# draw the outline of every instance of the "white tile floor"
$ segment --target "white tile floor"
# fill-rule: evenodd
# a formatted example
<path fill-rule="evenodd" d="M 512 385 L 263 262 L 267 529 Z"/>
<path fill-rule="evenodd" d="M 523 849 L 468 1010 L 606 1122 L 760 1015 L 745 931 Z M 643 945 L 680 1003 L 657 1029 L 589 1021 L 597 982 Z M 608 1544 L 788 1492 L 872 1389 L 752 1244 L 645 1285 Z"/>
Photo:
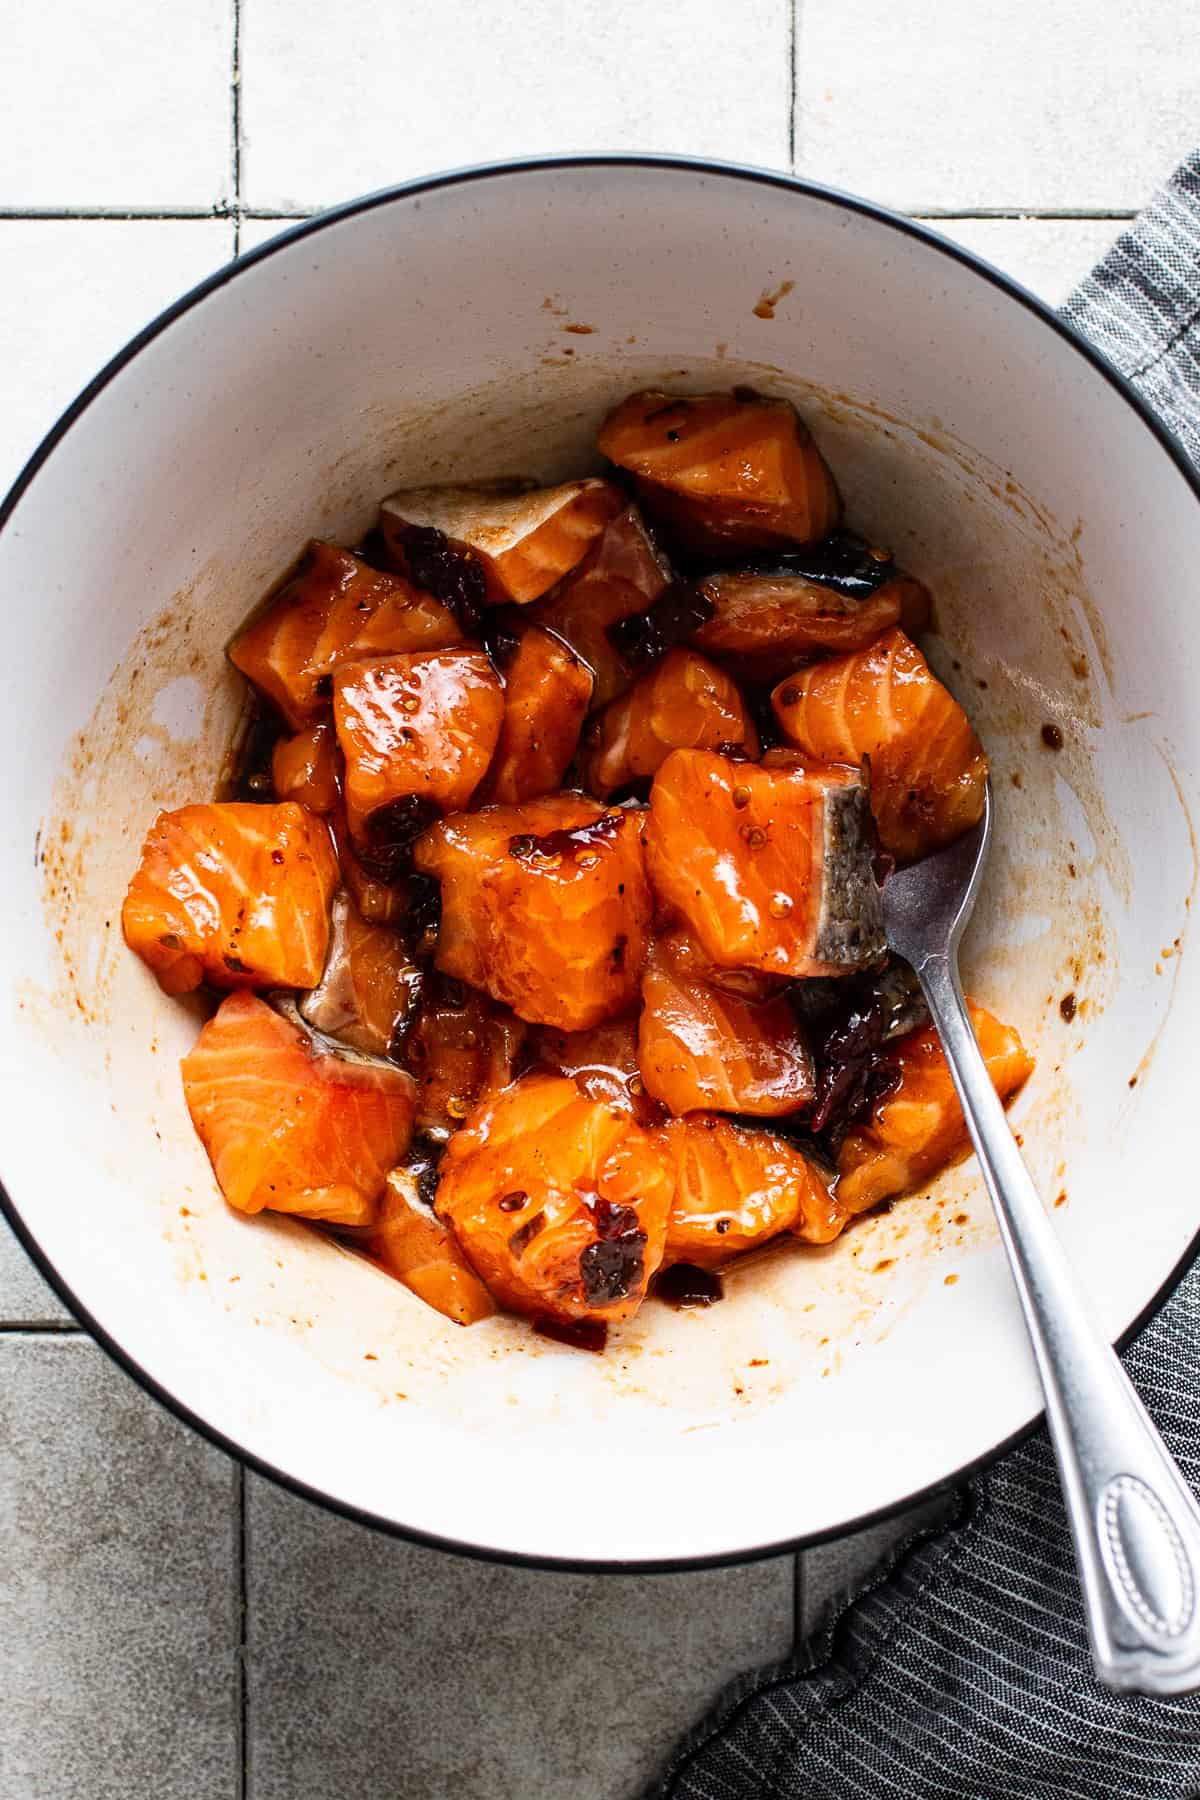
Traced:
<path fill-rule="evenodd" d="M 884 0 L 680 0 L 656 6 L 616 0 L 590 14 L 559 0 L 476 6 L 464 0 L 345 0 L 334 9 L 310 0 L 45 0 L 9 12 L 0 83 L 0 489 L 92 371 L 164 303 L 230 255 L 281 228 L 264 213 L 301 212 L 422 170 L 529 149 L 673 149 L 793 167 L 922 213 L 1056 303 L 1093 261 L 1200 129 L 1200 13 L 1173 0 L 977 0 L 970 6 Z M 80 1335 L 0 1226 L 0 1800 L 567 1800 L 626 1800 L 729 1676 L 774 1657 L 888 1547 L 888 1529 L 815 1552 L 753 1569 L 642 1581 L 594 1581 L 486 1569 L 371 1536 L 249 1479 L 155 1408 Z"/>

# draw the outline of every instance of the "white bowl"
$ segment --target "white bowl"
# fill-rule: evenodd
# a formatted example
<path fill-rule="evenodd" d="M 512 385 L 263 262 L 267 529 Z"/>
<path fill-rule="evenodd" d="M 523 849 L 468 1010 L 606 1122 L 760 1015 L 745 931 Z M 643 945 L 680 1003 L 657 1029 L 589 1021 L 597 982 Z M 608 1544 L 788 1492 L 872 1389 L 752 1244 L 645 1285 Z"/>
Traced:
<path fill-rule="evenodd" d="M 966 704 L 993 756 L 998 844 L 969 959 L 972 990 L 1023 1032 L 1040 1061 L 1013 1117 L 1076 1268 L 1107 1334 L 1124 1334 L 1164 1297 L 1194 1248 L 1200 1116 L 1193 1089 L 1200 962 L 1184 953 L 1197 861 L 1189 816 L 1200 792 L 1197 486 L 1181 455 L 1113 371 L 1016 285 L 929 231 L 860 202 L 773 174 L 652 158 L 585 158 L 465 171 L 367 198 L 297 228 L 212 278 L 159 318 L 97 378 L 40 449 L 4 506 L 0 569 L 8 632 L 0 720 L 5 937 L 1 1169 L 11 1221 L 65 1300 L 124 1365 L 179 1414 L 259 1468 L 325 1503 L 417 1537 L 497 1556 L 582 1565 L 661 1566 L 748 1557 L 860 1524 L 989 1457 L 1035 1420 L 1040 1399 L 1005 1268 L 971 1164 L 824 1250 L 785 1249 L 732 1276 L 724 1304 L 704 1314 L 648 1305 L 600 1358 L 552 1345 L 507 1319 L 460 1331 L 364 1263 L 288 1221 L 244 1221 L 224 1208 L 184 1111 L 176 1064 L 197 1026 L 121 945 L 118 905 L 154 810 L 210 794 L 239 701 L 220 652 L 232 628 L 310 534 L 355 540 L 382 494 L 409 483 L 517 472 L 555 478 L 588 463 L 597 422 L 616 397 L 654 381 L 685 390 L 744 382 L 795 398 L 839 477 L 854 521 L 932 583 L 941 629 L 932 655 Z M 1061 753 L 1042 744 L 1043 722 L 1062 728 Z"/>

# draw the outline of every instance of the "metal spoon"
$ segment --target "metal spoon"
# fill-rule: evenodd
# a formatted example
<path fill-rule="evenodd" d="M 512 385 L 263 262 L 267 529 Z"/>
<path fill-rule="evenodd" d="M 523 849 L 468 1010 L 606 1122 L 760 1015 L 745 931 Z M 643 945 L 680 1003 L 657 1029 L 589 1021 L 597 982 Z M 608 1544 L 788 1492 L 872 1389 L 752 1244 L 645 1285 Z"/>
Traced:
<path fill-rule="evenodd" d="M 1079 1568 L 1094 1666 L 1101 1681 L 1114 1689 L 1156 1695 L 1200 1688 L 1200 1509 L 1111 1348 L 1091 1325 L 1057 1237 L 1022 1159 L 985 1067 L 963 998 L 957 962 L 959 944 L 976 901 L 990 838 L 992 802 L 989 790 L 980 825 L 946 849 L 892 875 L 883 886 L 887 942 L 917 973 L 946 1056 L 1004 1241 L 1037 1364 Z"/>

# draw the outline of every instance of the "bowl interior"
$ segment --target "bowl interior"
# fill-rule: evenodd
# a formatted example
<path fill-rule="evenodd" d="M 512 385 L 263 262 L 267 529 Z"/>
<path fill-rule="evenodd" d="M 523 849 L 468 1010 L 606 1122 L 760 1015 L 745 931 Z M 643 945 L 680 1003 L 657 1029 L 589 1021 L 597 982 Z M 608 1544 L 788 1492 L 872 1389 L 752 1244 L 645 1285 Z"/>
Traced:
<path fill-rule="evenodd" d="M 361 1261 L 286 1220 L 241 1221 L 223 1206 L 183 1108 L 176 1063 L 196 1032 L 195 1013 L 165 999 L 119 939 L 119 899 L 154 810 L 210 794 L 240 701 L 220 655 L 229 632 L 309 535 L 355 540 L 382 494 L 408 482 L 577 472 L 605 408 L 634 386 L 753 386 L 796 399 L 841 482 L 851 520 L 932 584 L 938 611 L 932 659 L 967 707 L 993 760 L 997 847 L 967 956 L 970 990 L 1023 1032 L 1039 1063 L 1013 1119 L 1103 1328 L 1115 1336 L 1146 1307 L 1185 1253 L 1200 1221 L 1185 1170 L 1197 1110 L 1184 1093 L 1197 975 L 1185 948 L 1197 866 L 1191 825 L 1200 768 L 1192 572 L 1200 563 L 1200 509 L 1180 466 L 1119 390 L 1028 302 L 924 235 L 785 181 L 680 165 L 600 163 L 493 172 L 399 192 L 274 244 L 152 335 L 93 395 L 31 477 L 0 536 L 0 573 L 12 633 L 0 727 L 10 783 L 0 825 L 9 907 L 3 961 L 5 1116 L 0 1168 L 18 1222 L 95 1325 L 177 1404 L 262 1463 L 333 1501 L 413 1531 L 510 1556 L 630 1563 L 731 1556 L 834 1530 L 944 1479 L 1021 1428 L 1037 1412 L 1037 1386 L 984 1196 L 969 1166 L 821 1250 L 785 1249 L 738 1269 L 711 1313 L 647 1306 L 598 1359 L 539 1340 L 511 1319 L 459 1331 Z M 1042 724 L 1062 730 L 1062 751 L 1045 748 Z"/>

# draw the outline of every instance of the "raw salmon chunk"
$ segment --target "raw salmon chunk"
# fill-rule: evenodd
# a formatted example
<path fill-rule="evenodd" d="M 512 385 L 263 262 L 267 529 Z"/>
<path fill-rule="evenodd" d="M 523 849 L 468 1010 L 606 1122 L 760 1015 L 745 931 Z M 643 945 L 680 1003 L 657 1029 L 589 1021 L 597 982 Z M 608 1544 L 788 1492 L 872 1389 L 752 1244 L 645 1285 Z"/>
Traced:
<path fill-rule="evenodd" d="M 381 506 L 381 527 L 391 550 L 402 558 L 406 552 L 406 530 L 436 531 L 452 545 L 470 550 L 482 565 L 489 601 L 526 603 L 537 599 L 578 563 L 624 503 L 620 490 L 604 480 L 589 478 L 552 487 L 515 491 L 450 486 L 408 490 L 390 496 Z"/>
<path fill-rule="evenodd" d="M 325 967 L 319 984 L 298 1002 L 301 1017 L 317 1030 L 361 1051 L 386 1057 L 414 1011 L 421 988 L 421 973 L 410 957 L 398 932 L 363 920 L 347 894 L 341 892 L 333 901 L 331 938 Z"/>
<path fill-rule="evenodd" d="M 334 682 L 334 712 L 338 741 L 345 759 L 345 791 L 347 818 L 353 839 L 367 842 L 369 817 L 387 806 L 428 806 L 429 811 L 453 812 L 465 807 L 486 771 L 499 737 L 505 703 L 500 680 L 484 652 L 464 649 L 404 654 L 355 662 L 338 668 Z"/>
<path fill-rule="evenodd" d="M 451 1231 L 419 1197 L 416 1180 L 406 1168 L 390 1171 L 377 1214 L 375 1230 L 366 1243 L 370 1254 L 417 1296 L 446 1317 L 461 1325 L 470 1325 L 495 1314 L 496 1307 L 486 1287 L 468 1263 Z"/>
<path fill-rule="evenodd" d="M 653 542 L 636 507 L 627 506 L 610 524 L 584 559 L 529 615 L 568 646 L 594 675 L 593 705 L 602 706 L 625 688 L 637 677 L 637 665 L 618 647 L 610 633 L 623 622 L 647 611 L 660 597 L 673 579 L 669 564 Z"/>
<path fill-rule="evenodd" d="M 665 1263 L 683 1262 L 712 1269 L 788 1230 L 808 1242 L 824 1245 L 837 1237 L 849 1217 L 816 1164 L 791 1143 L 762 1129 L 746 1129 L 714 1113 L 700 1112 L 669 1122 L 654 1135 L 671 1155 L 675 1171 L 675 1189 L 667 1229 Z"/>
<path fill-rule="evenodd" d="M 880 895 L 873 873 L 873 838 L 865 785 L 858 769 L 813 767 L 792 753 L 772 752 L 756 765 L 701 751 L 676 750 L 661 765 L 652 787 L 645 841 L 648 871 L 657 896 L 680 914 L 713 963 L 795 977 L 841 973 L 873 962 L 883 951 Z"/>
<path fill-rule="evenodd" d="M 146 839 L 121 912 L 126 943 L 146 961 L 167 994 L 184 994 L 207 982 L 218 987 L 312 987 L 320 978 L 328 948 L 330 903 L 338 882 L 337 862 L 326 824 L 294 803 L 213 802 L 160 813 Z"/>
<path fill-rule="evenodd" d="M 272 756 L 272 782 L 277 799 L 293 801 L 322 816 L 332 812 L 339 799 L 339 759 L 333 726 L 329 719 L 322 719 L 293 736 L 278 739 Z"/>
<path fill-rule="evenodd" d="M 966 1150 L 968 1141 L 965 1123 L 945 1058 L 932 1025 L 901 1038 L 882 1060 L 899 1074 L 899 1084 L 874 1106 L 869 1122 L 848 1131 L 838 1155 L 838 1198 L 850 1213 L 861 1212 L 885 1199 L 925 1183 Z M 1002 1100 L 1009 1100 L 1025 1082 L 1034 1066 L 1017 1033 L 973 1003 L 968 1003 L 972 1021 L 993 1085 Z"/>
<path fill-rule="evenodd" d="M 507 1009 L 459 981 L 430 972 L 418 1012 L 400 1048 L 401 1058 L 416 1080 L 418 1093 L 417 1128 L 438 1141 L 448 1138 L 483 1098 L 512 1080 L 527 1027 Z"/>
<path fill-rule="evenodd" d="M 521 1313 L 563 1321 L 588 1318 L 612 1322 L 629 1317 L 643 1300 L 648 1280 L 662 1260 L 674 1179 L 668 1156 L 625 1110 L 587 1099 L 571 1080 L 535 1073 L 485 1101 L 450 1143 L 442 1162 L 436 1203 L 478 1273 L 501 1303 Z"/>
<path fill-rule="evenodd" d="M 233 640 L 228 653 L 232 662 L 281 713 L 294 732 L 318 717 L 328 702 L 329 679 L 339 663 L 352 657 L 446 647 L 461 642 L 463 636 L 449 609 L 399 576 L 379 572 L 345 549 L 314 541 L 295 574 L 274 599 Z"/>
<path fill-rule="evenodd" d="M 720 394 L 678 397 L 651 390 L 630 396 L 605 421 L 597 440 L 601 453 L 637 478 L 639 496 L 651 518 L 663 524 L 685 549 L 694 553 L 719 554 L 737 546 L 748 548 L 808 543 L 825 536 L 837 523 L 841 507 L 833 477 L 794 408 L 785 401 Z"/>
<path fill-rule="evenodd" d="M 812 1100 L 814 1089 L 813 1060 L 791 1003 L 784 995 L 760 1001 L 748 1000 L 705 981 L 705 961 L 684 931 L 675 931 L 656 940 L 651 946 L 642 980 L 643 1007 L 638 1038 L 639 1065 L 646 1092 L 678 1116 L 702 1108 L 766 1117 L 791 1114 Z"/>
<path fill-rule="evenodd" d="M 799 663 L 816 655 L 860 648 L 898 622 L 909 632 L 925 629 L 930 609 L 928 590 L 916 579 L 897 570 L 889 553 L 872 548 L 845 533 L 837 533 L 808 549 L 758 558 L 706 576 L 698 585 L 714 609 L 712 617 L 697 630 L 694 640 L 698 647 L 766 678 L 778 674 L 781 662 Z"/>
<path fill-rule="evenodd" d="M 962 708 L 932 674 L 923 656 L 902 630 L 893 627 L 865 649 L 804 668 L 780 683 L 771 697 L 775 713 L 788 740 L 812 756 L 831 762 L 870 760 L 871 802 L 883 847 L 902 860 L 909 861 L 953 840 L 978 822 L 983 809 L 987 769 L 985 754 Z"/>
<path fill-rule="evenodd" d="M 492 995 L 527 1021 L 580 1030 L 628 1010 L 636 1000 L 652 907 L 641 855 L 641 817 L 624 810 L 606 810 L 581 796 L 562 794 L 516 807 L 493 807 L 447 819 L 429 830 L 413 847 L 417 868 L 442 882 L 442 914 L 436 958 L 440 970 Z"/>
<path fill-rule="evenodd" d="M 750 759 L 758 756 L 758 736 L 737 686 L 722 670 L 692 650 L 672 649 L 626 693 L 613 700 L 589 722 L 585 736 L 584 772 L 587 789 L 601 799 L 632 782 L 652 777 L 673 748 L 708 749 L 738 747 Z"/>
<path fill-rule="evenodd" d="M 227 1201 L 241 1212 L 256 1213 L 265 1208 L 358 1227 L 370 1222 L 388 1172 L 401 1158 L 410 1138 L 415 1100 L 412 1078 L 394 1067 L 318 1053 L 309 1037 L 254 994 L 229 995 L 181 1065 L 187 1107 Z"/>
<path fill-rule="evenodd" d="M 661 1122 L 665 1112 L 660 1104 L 648 1096 L 641 1075 L 638 1056 L 638 1018 L 630 1014 L 581 1031 L 565 1032 L 542 1026 L 531 1033 L 527 1046 L 531 1062 L 540 1068 L 572 1079 L 588 1098 L 627 1108 L 643 1125 Z"/>
<path fill-rule="evenodd" d="M 497 748 L 479 798 L 502 804 L 517 804 L 558 790 L 575 750 L 592 695 L 593 681 L 590 671 L 565 644 L 536 626 L 523 630 L 517 648 L 504 670 L 504 711 Z"/>

